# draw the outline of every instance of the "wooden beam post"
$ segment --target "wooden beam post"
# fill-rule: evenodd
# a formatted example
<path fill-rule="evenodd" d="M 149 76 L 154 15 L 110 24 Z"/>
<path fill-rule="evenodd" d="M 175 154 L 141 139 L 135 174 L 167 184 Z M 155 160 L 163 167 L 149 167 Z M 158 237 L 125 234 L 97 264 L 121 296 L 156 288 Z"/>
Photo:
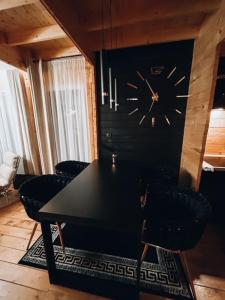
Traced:
<path fill-rule="evenodd" d="M 193 95 L 188 99 L 185 124 L 183 144 L 181 160 L 180 179 L 182 182 L 182 174 L 187 173 L 192 177 L 192 188 L 198 190 L 200 182 L 202 169 L 202 165 L 210 117 L 210 113 L 212 108 L 214 98 L 219 52 L 219 46 L 221 42 L 225 40 L 225 0 L 222 0 L 221 6 L 219 10 L 207 20 L 201 29 L 199 36 L 196 39 L 194 49 L 191 75 L 190 79 L 189 94 Z"/>
<path fill-rule="evenodd" d="M 197 37 L 199 32 L 199 26 L 195 26 L 189 24 L 177 26 L 175 24 L 171 23 L 161 22 L 156 22 L 144 22 L 137 24 L 129 25 L 114 29 L 105 31 L 104 49 L 109 49 L 122 48 L 132 46 L 146 45 L 151 44 L 155 44 L 165 42 L 169 42 L 182 40 L 193 39 Z M 103 48 L 102 41 L 102 35 L 100 30 L 95 32 L 89 32 L 89 37 L 88 39 L 92 41 L 92 46 L 93 50 L 97 51 Z"/>
<path fill-rule="evenodd" d="M 71 47 L 63 48 L 45 49 L 41 49 L 37 50 L 34 51 L 34 57 L 38 59 L 39 58 L 47 60 L 47 59 L 51 59 L 55 58 L 71 56 L 75 55 L 79 55 L 81 54 L 79 50 L 74 46 Z"/>
<path fill-rule="evenodd" d="M 88 31 L 102 30 L 102 26 L 106 30 L 112 27 L 119 27 L 141 22 L 146 21 L 164 20 L 173 18 L 175 19 L 187 16 L 192 16 L 196 14 L 208 14 L 213 12 L 219 8 L 221 1 L 219 0 L 191 0 L 185 1 L 175 0 L 171 1 L 159 0 L 143 0 L 139 1 L 121 0 L 115 0 L 110 4 L 110 0 L 104 0 L 102 5 L 101 3 L 96 1 L 86 1 L 78 3 L 78 11 L 80 11 L 80 25 L 84 27 Z"/>
<path fill-rule="evenodd" d="M 65 1 L 57 0 L 41 0 L 42 3 L 53 17 L 56 21 L 63 29 L 74 43 L 75 45 L 86 58 L 93 64 L 95 59 L 94 58 L 94 54 L 91 50 L 91 43 L 93 42 L 88 39 L 87 35 L 83 29 L 80 25 L 76 7 L 77 5 L 77 1 L 69 0 Z"/>
<path fill-rule="evenodd" d="M 67 37 L 64 31 L 57 25 L 49 25 L 51 26 L 46 26 L 29 30 L 24 30 L 16 32 L 12 32 L 8 33 L 6 38 L 7 40 L 7 44 L 10 46 L 21 45 L 35 43 L 44 41 L 48 40 L 52 40 Z"/>
<path fill-rule="evenodd" d="M 0 11 L 1 11 L 17 7 L 24 5 L 32 4 L 33 3 L 38 2 L 38 0 L 1 0 L 0 3 Z"/>
<path fill-rule="evenodd" d="M 20 55 L 20 51 L 15 47 L 14 48 L 3 45 L 0 45 L 0 59 L 5 62 L 7 63 L 23 70 L 25 70 L 25 65 L 21 53 Z"/>

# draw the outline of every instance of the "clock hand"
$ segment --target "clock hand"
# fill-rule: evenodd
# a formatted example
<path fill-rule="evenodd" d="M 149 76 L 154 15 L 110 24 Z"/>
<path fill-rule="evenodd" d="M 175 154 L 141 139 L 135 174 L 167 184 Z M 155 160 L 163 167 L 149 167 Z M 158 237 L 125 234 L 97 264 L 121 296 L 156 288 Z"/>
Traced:
<path fill-rule="evenodd" d="M 158 92 L 155 93 L 152 88 L 147 79 L 145 80 L 152 94 L 152 100 L 154 101 L 158 101 L 159 97 Z"/>
<path fill-rule="evenodd" d="M 151 105 L 149 109 L 149 113 L 150 113 L 155 102 L 153 99 Z"/>
<path fill-rule="evenodd" d="M 152 94 L 152 96 L 155 96 L 155 94 L 147 79 L 145 79 L 146 82 Z"/>

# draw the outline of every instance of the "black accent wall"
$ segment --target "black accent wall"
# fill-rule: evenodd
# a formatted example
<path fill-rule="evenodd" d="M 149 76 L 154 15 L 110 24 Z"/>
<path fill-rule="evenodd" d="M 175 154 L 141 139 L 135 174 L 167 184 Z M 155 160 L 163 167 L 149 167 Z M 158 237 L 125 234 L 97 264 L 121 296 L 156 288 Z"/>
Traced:
<path fill-rule="evenodd" d="M 180 163 L 184 126 L 186 106 L 188 98 L 176 98 L 177 95 L 181 95 L 188 94 L 189 79 L 192 61 L 193 45 L 193 41 L 178 42 L 123 49 L 104 52 L 103 60 L 104 68 L 104 78 L 105 92 L 109 93 L 108 68 L 112 67 L 113 99 L 114 97 L 114 78 L 117 78 L 118 104 L 118 112 L 110 108 L 108 95 L 105 98 L 105 104 L 101 105 L 100 74 L 99 63 L 97 65 L 98 106 L 99 114 L 99 133 L 100 157 L 105 158 L 111 158 L 112 152 L 116 152 L 119 160 L 126 160 L 142 162 L 152 165 L 172 165 L 178 168 Z M 159 92 L 159 101 L 154 103 L 154 109 L 148 114 L 152 101 L 152 94 L 146 82 L 137 73 L 137 71 L 149 82 L 155 93 Z M 169 79 L 167 79 L 168 75 L 176 66 L 176 69 Z M 138 107 L 138 111 L 129 116 L 128 114 Z M 138 98 L 137 101 L 128 101 L 127 98 Z M 175 86 L 174 86 L 183 76 L 187 77 Z M 130 87 L 127 83 L 134 84 L 137 88 Z M 152 118 L 156 118 L 153 128 Z M 97 54 L 97 61 L 99 62 L 99 53 Z M 139 124 L 145 114 L 143 122 Z M 170 125 L 167 123 L 166 116 L 169 121 Z M 178 113 L 176 109 L 183 114 Z"/>

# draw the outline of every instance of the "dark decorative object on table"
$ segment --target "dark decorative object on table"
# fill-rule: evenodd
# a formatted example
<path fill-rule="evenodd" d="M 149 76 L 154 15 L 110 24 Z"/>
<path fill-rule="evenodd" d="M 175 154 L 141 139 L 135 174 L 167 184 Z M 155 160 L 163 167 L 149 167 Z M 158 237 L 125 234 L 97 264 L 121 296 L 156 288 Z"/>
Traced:
<path fill-rule="evenodd" d="M 73 177 L 73 178 L 80 174 L 89 164 L 90 163 L 78 161 L 72 160 L 66 160 L 68 161 L 63 161 L 59 163 L 55 166 L 55 172 L 57 175 L 61 175 L 66 176 Z"/>
<path fill-rule="evenodd" d="M 148 194 L 145 207 L 143 209 L 144 221 L 142 234 L 143 234 L 142 240 L 145 245 L 141 260 L 144 260 L 150 246 L 156 246 L 179 254 L 191 288 L 194 300 L 196 298 L 193 285 L 191 281 L 185 258 L 184 251 L 194 248 L 199 241 L 204 231 L 206 225 L 211 213 L 211 208 L 209 203 L 205 197 L 199 193 L 194 192 L 190 190 L 185 190 L 174 189 L 166 191 L 160 191 Z"/>
<path fill-rule="evenodd" d="M 37 227 L 39 221 L 39 215 L 38 211 L 52 198 L 61 190 L 71 181 L 71 177 L 67 177 L 54 175 L 41 175 L 43 176 L 38 176 L 27 181 L 21 186 L 19 191 L 20 197 L 21 202 L 22 202 L 27 213 L 30 218 L 36 221 L 29 241 L 27 247 L 28 250 L 32 239 Z M 61 243 L 64 248 L 63 241 L 61 231 L 61 225 L 57 224 L 58 225 Z"/>
<path fill-rule="evenodd" d="M 116 165 L 117 161 L 117 154 L 116 153 L 112 153 L 112 164 L 115 165 Z"/>

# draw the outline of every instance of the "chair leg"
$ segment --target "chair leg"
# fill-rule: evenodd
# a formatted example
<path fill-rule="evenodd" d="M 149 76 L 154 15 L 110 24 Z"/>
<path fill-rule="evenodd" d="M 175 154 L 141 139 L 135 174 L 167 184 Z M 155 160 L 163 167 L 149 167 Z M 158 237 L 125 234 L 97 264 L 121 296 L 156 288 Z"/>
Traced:
<path fill-rule="evenodd" d="M 26 250 L 28 250 L 33 237 L 37 227 L 38 223 L 36 221 L 33 228 L 33 229 L 31 233 L 31 235 L 27 246 Z"/>
<path fill-rule="evenodd" d="M 197 300 L 197 299 L 194 287 L 193 280 L 192 282 L 190 271 L 187 263 L 186 254 L 181 252 L 180 253 L 180 257 L 183 267 L 186 277 L 188 281 L 189 285 L 192 295 L 193 299 L 196 300 Z"/>
<path fill-rule="evenodd" d="M 63 252 L 65 252 L 64 242 L 62 232 L 61 226 L 57 221 L 56 225 L 57 224 L 59 235 L 60 241 L 62 248 Z"/>
<path fill-rule="evenodd" d="M 141 260 L 142 263 L 145 258 L 147 254 L 149 249 L 149 245 L 147 244 L 145 244 L 144 249 L 142 253 Z"/>

